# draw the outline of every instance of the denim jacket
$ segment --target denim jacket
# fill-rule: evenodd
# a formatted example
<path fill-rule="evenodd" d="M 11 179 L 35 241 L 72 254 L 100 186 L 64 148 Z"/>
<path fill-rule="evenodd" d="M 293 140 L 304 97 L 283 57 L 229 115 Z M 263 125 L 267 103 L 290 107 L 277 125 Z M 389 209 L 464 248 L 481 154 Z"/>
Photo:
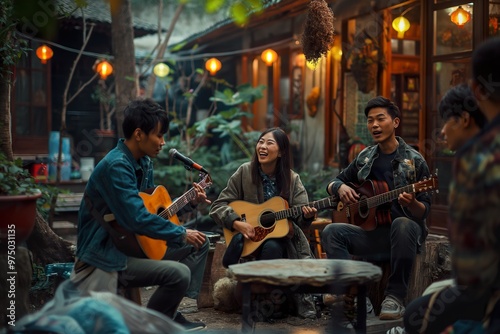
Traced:
<path fill-rule="evenodd" d="M 148 213 L 138 192 L 154 187 L 153 176 L 153 166 L 150 158 L 146 156 L 137 161 L 121 138 L 116 147 L 107 154 L 99 163 L 91 175 L 85 190 L 95 208 L 103 215 L 110 213 L 114 214 L 118 223 L 126 229 L 132 232 L 167 241 L 169 245 L 181 245 L 186 235 L 185 228 L 177 225 L 155 214 Z M 127 256 L 117 249 L 108 233 L 92 215 L 83 199 L 79 209 L 78 223 L 77 256 L 79 260 L 106 271 L 118 271 L 126 269 Z"/>
<path fill-rule="evenodd" d="M 392 169 L 395 189 L 415 183 L 421 180 L 425 177 L 429 178 L 430 174 L 427 164 L 423 157 L 414 149 L 410 146 L 406 144 L 402 138 L 396 137 L 399 143 L 395 157 L 392 163 Z M 366 148 L 353 160 L 349 166 L 345 169 L 333 180 L 333 184 L 331 190 L 333 194 L 338 196 L 338 191 L 341 185 L 348 182 L 360 184 L 369 178 L 374 160 L 379 156 L 378 145 L 373 145 Z M 417 200 L 423 203 L 426 209 L 423 219 L 415 219 L 408 210 L 402 207 L 402 211 L 406 217 L 413 220 L 419 224 L 422 228 L 423 236 L 427 235 L 427 229 L 425 225 L 425 219 L 428 215 L 430 209 L 431 197 L 428 192 L 420 192 L 416 194 Z"/>

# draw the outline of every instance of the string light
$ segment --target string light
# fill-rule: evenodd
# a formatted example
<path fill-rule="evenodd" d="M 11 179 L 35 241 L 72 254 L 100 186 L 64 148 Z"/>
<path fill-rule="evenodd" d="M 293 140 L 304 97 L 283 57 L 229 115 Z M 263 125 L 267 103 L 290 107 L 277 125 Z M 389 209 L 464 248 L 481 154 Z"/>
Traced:
<path fill-rule="evenodd" d="M 205 64 L 205 68 L 209 71 L 211 75 L 215 75 L 221 68 L 222 66 L 220 61 L 216 58 L 211 58 L 207 60 Z"/>

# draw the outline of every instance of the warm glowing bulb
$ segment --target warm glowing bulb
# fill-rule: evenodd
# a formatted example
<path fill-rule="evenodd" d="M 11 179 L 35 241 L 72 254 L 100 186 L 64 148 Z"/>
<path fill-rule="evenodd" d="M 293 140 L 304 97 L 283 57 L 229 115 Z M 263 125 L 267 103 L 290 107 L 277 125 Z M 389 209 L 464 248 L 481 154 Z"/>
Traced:
<path fill-rule="evenodd" d="M 338 46 L 333 46 L 331 50 L 331 52 L 333 57 L 336 61 L 340 61 L 342 57 L 342 49 Z"/>

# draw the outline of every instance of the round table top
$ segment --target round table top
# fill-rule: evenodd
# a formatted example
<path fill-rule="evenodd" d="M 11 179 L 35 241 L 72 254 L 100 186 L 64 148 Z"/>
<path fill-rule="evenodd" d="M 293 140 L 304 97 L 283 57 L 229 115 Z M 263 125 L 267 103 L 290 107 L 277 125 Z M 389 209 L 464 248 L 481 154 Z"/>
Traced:
<path fill-rule="evenodd" d="M 276 260 L 267 260 L 253 261 L 229 266 L 228 272 L 230 276 L 243 283 L 254 282 L 276 285 L 282 285 L 305 284 L 313 286 L 322 286 L 333 283 L 354 284 L 362 284 L 379 281 L 382 276 L 382 269 L 368 262 L 349 260 L 319 259 L 278 259 Z"/>

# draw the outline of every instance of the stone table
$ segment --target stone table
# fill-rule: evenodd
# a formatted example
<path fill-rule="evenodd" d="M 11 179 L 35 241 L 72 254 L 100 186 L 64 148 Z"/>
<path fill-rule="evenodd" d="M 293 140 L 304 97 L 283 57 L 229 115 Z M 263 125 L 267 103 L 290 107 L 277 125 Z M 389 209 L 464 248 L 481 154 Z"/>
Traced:
<path fill-rule="evenodd" d="M 357 287 L 358 295 L 356 333 L 366 333 L 366 284 L 380 280 L 382 273 L 380 268 L 367 262 L 347 260 L 313 259 L 276 259 L 278 260 L 254 261 L 229 266 L 228 274 L 242 283 L 243 302 L 242 307 L 242 332 L 248 332 L 254 328 L 254 319 L 251 313 L 252 294 L 268 292 L 275 288 L 285 289 L 294 293 L 337 293 L 342 289 L 353 286 Z"/>

